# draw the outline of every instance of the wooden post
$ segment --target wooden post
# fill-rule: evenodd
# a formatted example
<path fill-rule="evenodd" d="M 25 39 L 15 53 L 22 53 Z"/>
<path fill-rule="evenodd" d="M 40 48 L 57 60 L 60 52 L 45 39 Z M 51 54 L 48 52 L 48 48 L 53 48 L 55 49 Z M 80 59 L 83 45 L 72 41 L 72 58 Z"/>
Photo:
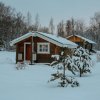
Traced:
<path fill-rule="evenodd" d="M 16 65 L 18 61 L 18 44 L 16 44 Z"/>
<path fill-rule="evenodd" d="M 31 66 L 33 63 L 33 35 L 31 38 Z"/>

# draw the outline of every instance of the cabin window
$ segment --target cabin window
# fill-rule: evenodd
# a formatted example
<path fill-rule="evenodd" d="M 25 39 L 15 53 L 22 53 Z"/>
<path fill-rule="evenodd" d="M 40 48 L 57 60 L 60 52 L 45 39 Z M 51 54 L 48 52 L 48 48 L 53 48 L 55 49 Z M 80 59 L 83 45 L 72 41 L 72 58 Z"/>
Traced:
<path fill-rule="evenodd" d="M 50 52 L 50 44 L 48 43 L 38 43 L 37 49 L 38 53 L 39 53 L 46 54 L 44 53 L 49 54 Z"/>

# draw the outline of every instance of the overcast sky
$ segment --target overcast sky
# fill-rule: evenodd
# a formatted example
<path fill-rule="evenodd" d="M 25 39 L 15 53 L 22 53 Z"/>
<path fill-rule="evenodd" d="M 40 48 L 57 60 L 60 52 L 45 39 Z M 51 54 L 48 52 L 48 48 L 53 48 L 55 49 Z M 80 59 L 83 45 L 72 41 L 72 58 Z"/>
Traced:
<path fill-rule="evenodd" d="M 91 17 L 95 14 L 93 13 L 100 11 L 100 0 L 0 0 L 3 2 L 7 5 L 9 5 L 14 8 L 15 8 L 17 12 L 18 11 L 22 12 L 25 16 L 29 10 L 30 14 L 31 13 L 33 19 L 33 23 L 34 21 L 35 16 L 38 12 L 40 20 L 40 22 L 41 24 L 45 26 L 45 25 L 48 26 L 51 16 L 52 18 L 53 16 L 55 25 L 61 21 L 62 19 L 65 20 L 70 19 L 72 17 L 78 19 L 82 19 L 86 21 L 86 22 L 89 21 L 90 17 Z"/>

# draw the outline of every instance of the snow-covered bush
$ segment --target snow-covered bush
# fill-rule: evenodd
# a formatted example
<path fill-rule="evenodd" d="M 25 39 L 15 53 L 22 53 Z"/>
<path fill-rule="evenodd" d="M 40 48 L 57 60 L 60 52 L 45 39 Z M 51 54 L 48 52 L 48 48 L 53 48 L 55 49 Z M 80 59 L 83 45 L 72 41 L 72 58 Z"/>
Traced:
<path fill-rule="evenodd" d="M 58 80 L 59 85 L 62 87 L 68 86 L 69 83 L 72 87 L 80 86 L 79 85 L 79 84 L 77 80 L 76 80 L 72 77 L 66 75 L 66 71 L 70 70 L 68 71 L 70 71 L 74 74 L 76 73 L 73 71 L 78 70 L 76 68 L 78 67 L 74 66 L 74 63 L 73 65 L 72 60 L 70 56 L 64 56 L 64 53 L 61 53 L 61 55 L 53 55 L 52 57 L 56 59 L 56 60 L 51 63 L 51 65 L 52 67 L 57 69 L 57 72 L 53 74 L 50 75 L 52 76 L 51 79 L 50 78 L 49 83 L 51 81 Z"/>
<path fill-rule="evenodd" d="M 16 68 L 17 70 L 24 69 L 26 68 L 24 67 L 28 66 L 28 64 L 25 60 L 24 62 L 19 62 L 16 64 Z"/>

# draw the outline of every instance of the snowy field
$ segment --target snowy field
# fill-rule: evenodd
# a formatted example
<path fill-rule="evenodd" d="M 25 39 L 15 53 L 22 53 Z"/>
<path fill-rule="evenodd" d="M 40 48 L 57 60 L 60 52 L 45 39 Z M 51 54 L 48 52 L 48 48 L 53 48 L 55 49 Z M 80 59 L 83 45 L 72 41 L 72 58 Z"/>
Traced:
<path fill-rule="evenodd" d="M 69 86 L 64 88 L 62 87 L 57 87 L 57 83 L 55 82 L 48 83 L 49 78 L 50 80 L 50 75 L 52 72 L 54 70 L 47 65 L 28 65 L 25 69 L 21 70 L 16 70 L 15 57 L 15 53 L 13 52 L 0 51 L 0 100 L 100 100 L 100 63 L 96 61 L 96 56 L 94 55 L 92 56 L 93 60 L 94 67 L 92 69 L 92 73 L 88 75 L 81 78 L 77 77 L 76 77 L 80 84 L 80 86 L 79 87 L 75 87 L 73 88 Z"/>

